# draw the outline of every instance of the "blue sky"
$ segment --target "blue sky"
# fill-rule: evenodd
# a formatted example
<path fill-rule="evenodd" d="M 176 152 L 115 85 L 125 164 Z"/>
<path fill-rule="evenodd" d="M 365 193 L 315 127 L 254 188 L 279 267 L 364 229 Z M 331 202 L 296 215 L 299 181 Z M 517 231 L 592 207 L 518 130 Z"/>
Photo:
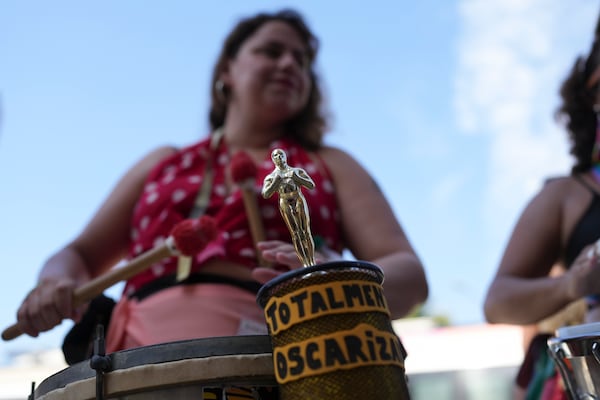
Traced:
<path fill-rule="evenodd" d="M 164 144 L 185 145 L 207 134 L 206 115 L 210 72 L 223 38 L 238 18 L 258 11 L 291 6 L 301 11 L 322 41 L 318 66 L 333 117 L 328 143 L 348 150 L 370 171 L 382 187 L 426 267 L 431 291 L 427 312 L 447 315 L 454 324 L 483 323 L 481 307 L 484 295 L 516 217 L 547 176 L 569 173 L 566 136 L 551 116 L 558 103 L 557 88 L 577 55 L 587 52 L 599 7 L 597 0 L 469 0 L 403 2 L 390 0 L 328 2 L 320 0 L 274 1 L 148 1 L 0 0 L 0 97 L 2 112 L 0 127 L 0 239 L 5 277 L 0 283 L 2 302 L 0 325 L 12 325 L 20 301 L 36 281 L 37 272 L 45 259 L 79 232 L 126 169 L 151 149 Z M 21 351 L 59 346 L 71 323 L 67 322 L 35 339 L 24 337 L 0 344 L 0 357 Z"/>

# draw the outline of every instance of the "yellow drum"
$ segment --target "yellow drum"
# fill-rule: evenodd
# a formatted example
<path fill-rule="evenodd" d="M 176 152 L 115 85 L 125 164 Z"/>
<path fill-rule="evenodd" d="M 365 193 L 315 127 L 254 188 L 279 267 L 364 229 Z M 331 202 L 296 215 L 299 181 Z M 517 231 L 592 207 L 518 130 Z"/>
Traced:
<path fill-rule="evenodd" d="M 272 354 L 269 336 L 246 336 L 224 337 L 189 340 L 137 348 L 118 352 L 108 355 L 111 366 L 110 371 L 103 375 L 104 395 L 110 399 L 144 400 L 153 399 L 264 399 L 278 399 L 278 387 L 273 373 Z M 91 368 L 89 362 L 81 362 L 65 369 L 45 379 L 34 392 L 34 399 L 52 400 L 56 399 L 65 400 L 75 399 L 79 400 L 96 399 L 96 371 Z M 223 387 L 228 394 L 223 394 Z"/>
<path fill-rule="evenodd" d="M 258 303 L 263 307 L 273 347 L 273 359 L 275 376 L 280 386 L 281 400 L 306 400 L 385 399 L 404 400 L 409 398 L 404 369 L 404 348 L 392 328 L 389 312 L 382 287 L 383 274 L 380 268 L 370 263 L 342 261 L 306 267 L 283 274 L 264 285 L 258 293 Z"/>

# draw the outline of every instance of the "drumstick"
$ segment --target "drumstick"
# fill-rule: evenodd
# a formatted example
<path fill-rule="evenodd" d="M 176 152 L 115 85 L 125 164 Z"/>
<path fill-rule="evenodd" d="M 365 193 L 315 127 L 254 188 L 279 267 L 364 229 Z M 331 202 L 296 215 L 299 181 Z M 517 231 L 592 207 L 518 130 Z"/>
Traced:
<path fill-rule="evenodd" d="M 212 240 L 216 237 L 217 231 L 216 222 L 212 217 L 204 215 L 197 219 L 186 219 L 175 225 L 170 234 L 163 244 L 141 254 L 121 267 L 113 269 L 102 275 L 84 284 L 75 290 L 73 294 L 73 303 L 75 307 L 84 304 L 99 295 L 106 289 L 119 282 L 127 279 L 141 272 L 162 259 L 174 255 L 181 255 L 191 256 L 199 252 Z M 23 333 L 17 323 L 16 323 L 2 331 L 2 339 L 6 341 L 14 339 Z"/>
<path fill-rule="evenodd" d="M 257 171 L 256 165 L 248 154 L 243 151 L 239 151 L 232 157 L 231 164 L 231 175 L 234 182 L 239 185 L 242 193 L 244 204 L 250 227 L 252 237 L 259 264 L 261 266 L 269 267 L 271 264 L 264 260 L 260 252 L 257 247 L 258 242 L 265 240 L 265 235 L 256 198 L 256 193 L 254 189 Z"/>

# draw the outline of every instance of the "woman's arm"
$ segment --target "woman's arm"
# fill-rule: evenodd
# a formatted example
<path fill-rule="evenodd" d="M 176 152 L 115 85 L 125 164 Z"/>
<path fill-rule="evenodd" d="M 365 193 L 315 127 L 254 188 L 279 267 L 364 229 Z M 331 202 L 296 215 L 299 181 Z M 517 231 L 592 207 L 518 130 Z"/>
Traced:
<path fill-rule="evenodd" d="M 383 285 L 393 319 L 402 317 L 409 313 L 415 306 L 424 302 L 428 295 L 428 286 L 424 269 L 419 259 L 385 197 L 375 182 L 368 173 L 356 160 L 346 153 L 338 149 L 327 147 L 320 150 L 320 154 L 331 172 L 334 183 L 340 211 L 343 234 L 348 247 L 355 258 L 373 263 L 382 268 L 385 276 Z"/>
<path fill-rule="evenodd" d="M 41 269 L 37 286 L 27 295 L 17 313 L 17 319 L 22 331 L 32 336 L 37 336 L 40 332 L 48 330 L 60 323 L 64 317 L 79 320 L 82 310 L 75 310 L 71 301 L 75 288 L 92 278 L 101 274 L 110 268 L 126 255 L 129 240 L 130 224 L 134 207 L 141 193 L 147 174 L 155 164 L 175 150 L 170 147 L 162 147 L 149 154 L 132 167 L 120 180 L 89 223 L 75 239 L 49 258 Z"/>
<path fill-rule="evenodd" d="M 568 191 L 565 180 L 548 182 L 537 195 L 533 197 L 520 216 L 516 224 L 506 247 L 497 272 L 488 290 L 484 306 L 485 318 L 492 323 L 529 324 L 535 323 L 556 312 L 574 299 L 569 293 L 566 275 L 550 276 L 551 269 L 558 261 L 562 250 L 561 237 L 564 223 L 563 210 L 563 199 Z M 577 264 L 583 260 L 578 258 Z"/>

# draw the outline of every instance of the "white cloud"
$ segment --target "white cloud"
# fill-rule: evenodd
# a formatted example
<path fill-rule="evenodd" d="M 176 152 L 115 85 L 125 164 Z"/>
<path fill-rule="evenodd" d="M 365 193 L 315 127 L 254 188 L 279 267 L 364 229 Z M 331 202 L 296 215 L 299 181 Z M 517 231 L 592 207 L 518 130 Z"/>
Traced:
<path fill-rule="evenodd" d="M 451 204 L 455 199 L 456 196 L 464 187 L 469 178 L 465 173 L 455 173 L 446 174 L 440 178 L 440 181 L 432 189 L 432 207 L 435 209 L 441 209 L 445 208 L 447 204 Z"/>
<path fill-rule="evenodd" d="M 492 228 L 492 234 L 506 235 L 505 230 L 513 224 L 519 210 L 547 176 L 568 173 L 571 162 L 568 152 L 566 134 L 554 123 L 553 113 L 558 103 L 557 95 L 560 84 L 576 55 L 589 46 L 598 9 L 596 2 L 551 0 L 465 0 L 460 3 L 460 11 L 462 31 L 458 42 L 459 66 L 457 75 L 455 104 L 459 126 L 464 133 L 482 135 L 489 137 L 488 176 L 485 191 L 485 224 Z"/>

